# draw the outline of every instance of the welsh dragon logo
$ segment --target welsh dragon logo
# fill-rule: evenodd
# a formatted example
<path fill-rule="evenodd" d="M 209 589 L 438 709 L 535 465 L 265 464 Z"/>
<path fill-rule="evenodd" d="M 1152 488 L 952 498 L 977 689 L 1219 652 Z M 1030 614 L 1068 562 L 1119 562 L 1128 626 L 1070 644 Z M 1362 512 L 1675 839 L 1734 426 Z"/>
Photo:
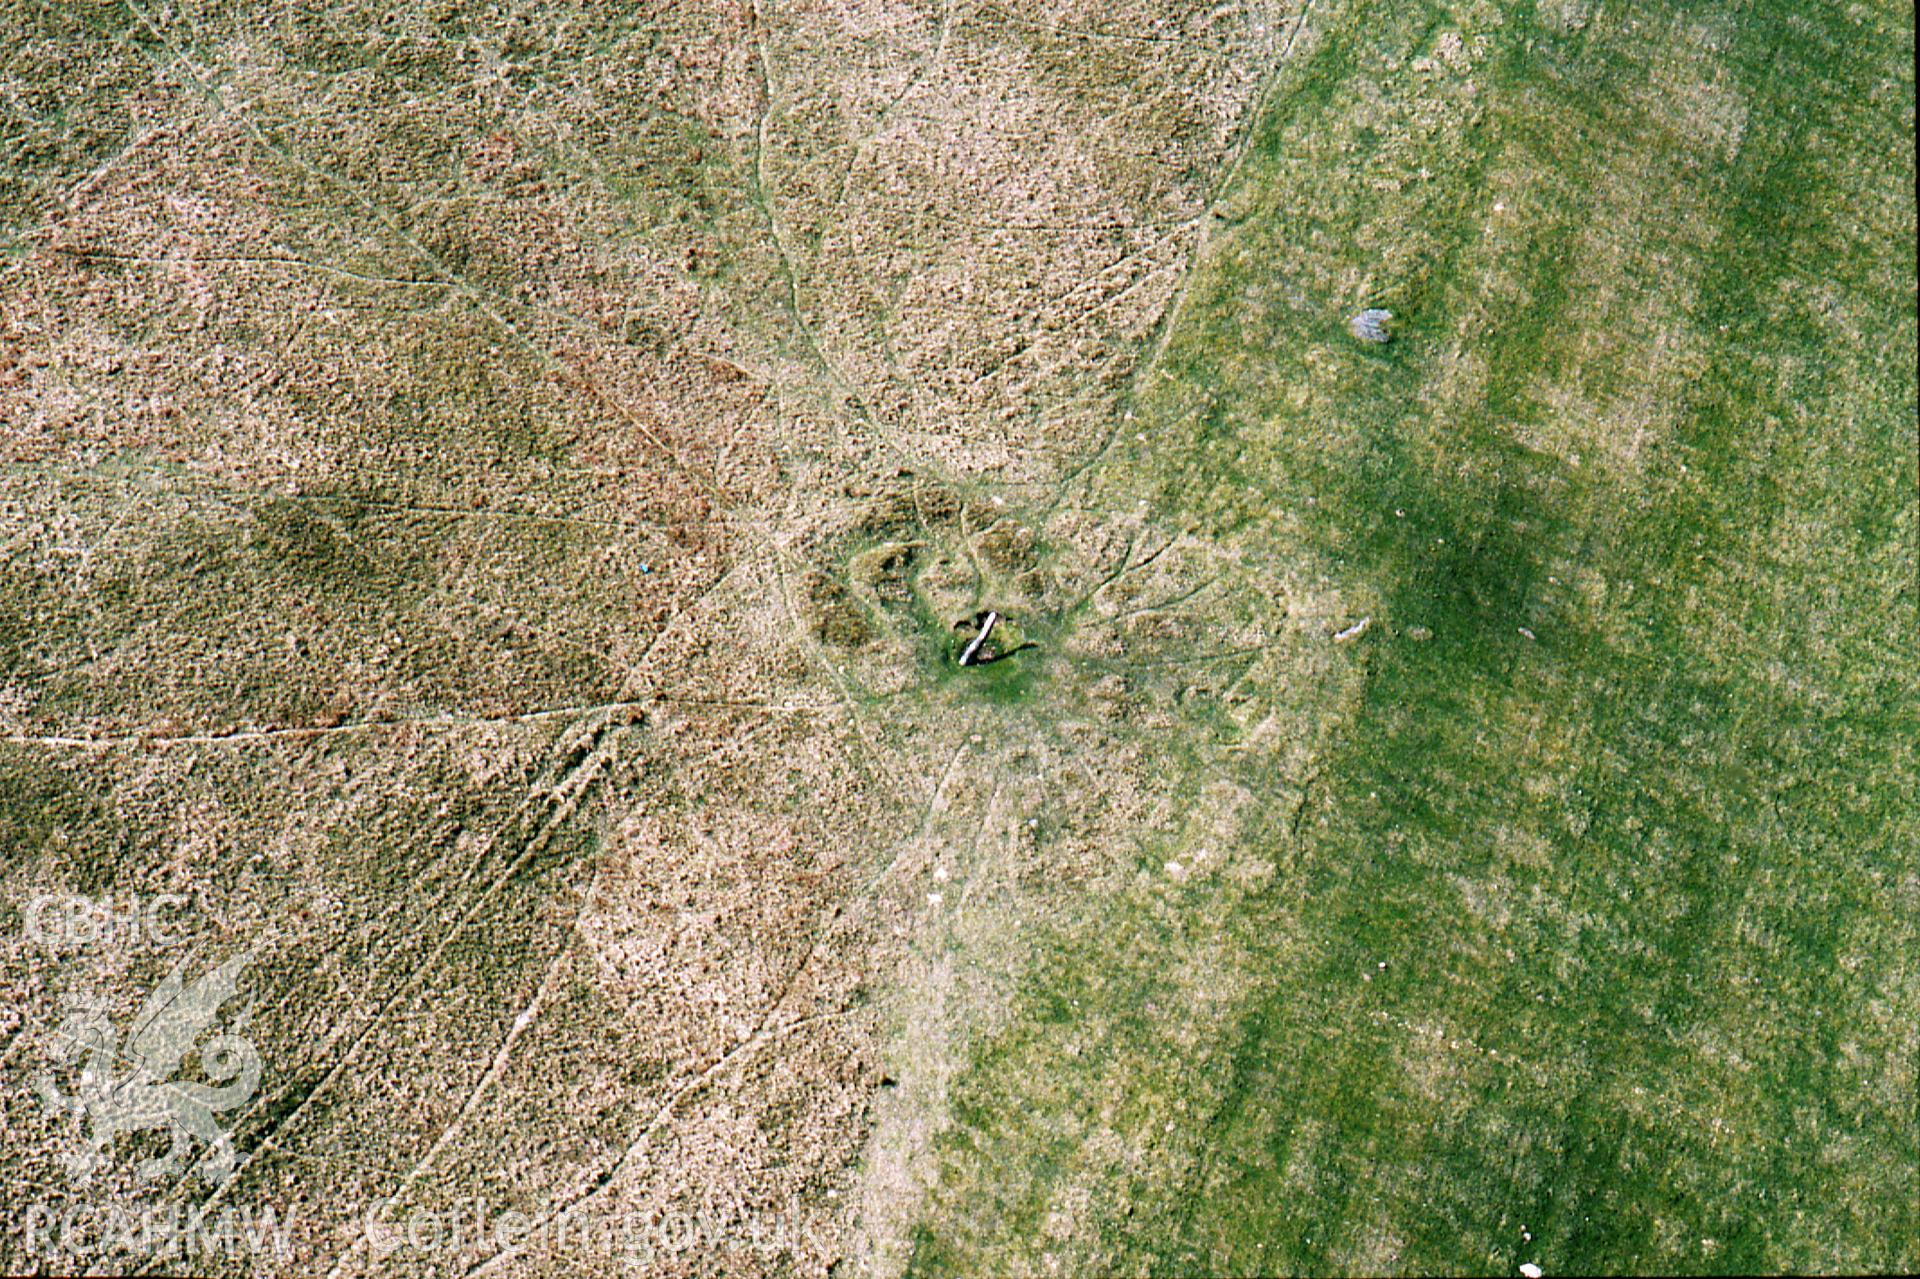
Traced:
<path fill-rule="evenodd" d="M 51 1073 L 41 1072 L 34 1084 L 44 1104 L 56 1114 L 68 1114 L 83 1134 L 79 1148 L 65 1157 L 70 1174 L 84 1186 L 121 1134 L 161 1129 L 171 1138 L 167 1153 L 141 1162 L 136 1170 L 143 1181 L 178 1173 L 197 1143 L 207 1150 L 197 1163 L 201 1176 L 212 1185 L 224 1180 L 235 1166 L 234 1146 L 216 1117 L 251 1100 L 260 1078 L 261 1060 L 251 1041 L 241 1036 L 250 1007 L 234 1018 L 225 1032 L 199 1041 L 216 1023 L 222 1006 L 236 994 L 240 975 L 254 956 L 245 951 L 188 985 L 183 960 L 154 991 L 130 1027 L 124 1043 L 104 1011 L 96 1007 L 76 1006 L 54 1032 L 49 1054 L 58 1067 L 82 1059 L 76 1092 L 62 1093 Z M 174 1078 L 197 1046 L 200 1072 L 216 1086 Z"/>

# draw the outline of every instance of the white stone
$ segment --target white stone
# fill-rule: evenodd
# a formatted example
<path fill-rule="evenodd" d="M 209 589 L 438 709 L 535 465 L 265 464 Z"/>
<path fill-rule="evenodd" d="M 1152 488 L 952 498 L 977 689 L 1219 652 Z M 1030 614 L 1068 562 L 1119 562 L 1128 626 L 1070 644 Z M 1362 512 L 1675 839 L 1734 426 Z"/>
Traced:
<path fill-rule="evenodd" d="M 1391 336 L 1387 326 L 1393 317 L 1392 311 L 1376 308 L 1370 308 L 1358 312 L 1349 320 L 1349 328 L 1354 337 L 1364 342 L 1379 344 L 1389 341 Z"/>

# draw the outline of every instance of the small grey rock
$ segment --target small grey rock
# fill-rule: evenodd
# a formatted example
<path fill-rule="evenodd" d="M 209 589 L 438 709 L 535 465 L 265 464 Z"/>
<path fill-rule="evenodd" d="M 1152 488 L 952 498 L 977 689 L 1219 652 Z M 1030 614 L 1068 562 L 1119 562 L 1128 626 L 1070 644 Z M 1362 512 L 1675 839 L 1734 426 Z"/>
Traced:
<path fill-rule="evenodd" d="M 1361 311 L 1352 317 L 1349 323 L 1350 330 L 1357 339 L 1371 343 L 1386 343 L 1392 338 L 1387 326 L 1393 318 L 1392 312 L 1384 309 L 1370 308 Z"/>

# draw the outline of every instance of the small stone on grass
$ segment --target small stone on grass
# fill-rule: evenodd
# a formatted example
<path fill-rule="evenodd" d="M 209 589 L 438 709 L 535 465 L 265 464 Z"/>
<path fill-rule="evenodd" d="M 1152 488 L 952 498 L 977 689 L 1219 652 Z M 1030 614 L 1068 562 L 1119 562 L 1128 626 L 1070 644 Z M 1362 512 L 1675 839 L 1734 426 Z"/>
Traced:
<path fill-rule="evenodd" d="M 1364 342 L 1379 344 L 1392 340 L 1388 326 L 1394 317 L 1392 311 L 1376 308 L 1368 308 L 1357 313 L 1349 320 L 1349 327 L 1354 337 Z"/>

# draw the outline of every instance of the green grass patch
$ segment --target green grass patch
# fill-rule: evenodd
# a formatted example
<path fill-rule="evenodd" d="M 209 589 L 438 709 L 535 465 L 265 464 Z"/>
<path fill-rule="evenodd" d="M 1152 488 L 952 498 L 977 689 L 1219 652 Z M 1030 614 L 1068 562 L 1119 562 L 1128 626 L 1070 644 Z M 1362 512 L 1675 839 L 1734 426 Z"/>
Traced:
<path fill-rule="evenodd" d="M 1196 1044 L 1158 985 L 1191 948 L 1163 896 L 1121 895 L 1048 944 L 1012 1023 L 976 1050 L 917 1255 L 920 1273 L 1038 1268 L 1050 1254 L 1126 1274 L 1484 1271 L 1535 1261 L 1552 1272 L 1913 1268 L 1920 1243 L 1911 909 L 1916 700 L 1914 370 L 1913 255 L 1911 16 L 1805 12 L 1794 5 L 1594 6 L 1582 25 L 1526 4 L 1349 9 L 1280 86 L 1229 205 L 1235 219 L 1206 262 L 1141 413 L 1151 443 L 1121 447 L 1101 492 L 1118 510 L 1145 493 L 1163 517 L 1236 549 L 1255 593 L 1291 570 L 1377 604 L 1379 630 L 1354 649 L 1364 691 L 1292 822 L 1270 812 L 1244 830 L 1242 847 L 1288 867 L 1267 889 L 1182 906 L 1218 930 L 1245 992 Z M 1345 338 L 1345 316 L 1372 303 L 1396 310 L 1397 340 L 1368 349 Z M 1105 1099 L 1063 1158 L 1038 1138 L 1085 1096 Z M 1098 1224 L 1049 1244 L 1033 1232 L 1054 1211 Z M 1061 1046 L 1105 1037 L 1099 1067 Z"/>

